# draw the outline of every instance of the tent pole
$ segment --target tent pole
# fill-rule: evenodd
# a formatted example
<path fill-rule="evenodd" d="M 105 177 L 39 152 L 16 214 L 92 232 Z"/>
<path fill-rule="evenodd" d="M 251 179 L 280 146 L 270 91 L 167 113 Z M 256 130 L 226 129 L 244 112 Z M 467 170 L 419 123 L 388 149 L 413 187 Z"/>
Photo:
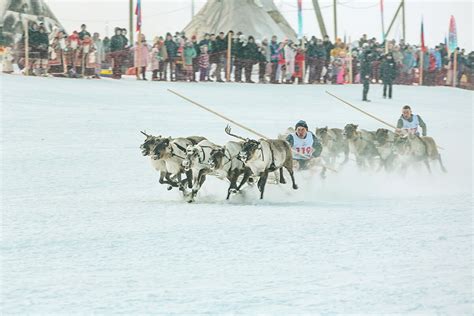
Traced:
<path fill-rule="evenodd" d="M 402 17 L 403 33 L 403 38 L 405 42 L 406 40 L 406 33 L 405 16 L 405 0 L 402 0 Z"/>
<path fill-rule="evenodd" d="M 334 44 L 337 40 L 337 0 L 333 0 L 333 5 L 334 21 Z"/>
<path fill-rule="evenodd" d="M 327 33 L 323 18 L 319 4 L 318 0 L 312 0 L 314 9 L 316 14 L 316 16 L 320 29 L 321 33 L 323 37 L 327 35 Z"/>
<path fill-rule="evenodd" d="M 400 5 L 399 5 L 395 14 L 392 20 L 386 33 L 385 34 L 385 38 L 387 38 L 388 34 L 389 34 L 392 27 L 402 7 L 403 5 L 404 7 L 404 3 L 405 2 L 401 1 Z"/>
<path fill-rule="evenodd" d="M 129 0 L 129 42 L 132 47 L 134 43 L 133 40 L 133 32 L 134 34 L 133 27 L 133 17 L 134 13 L 133 6 L 133 0 Z"/>
<path fill-rule="evenodd" d="M 229 35 L 232 33 L 228 32 L 227 37 L 228 37 L 227 50 L 227 56 L 226 75 L 226 81 L 229 82 L 230 82 L 231 63 L 231 55 L 232 41 L 232 37 Z"/>

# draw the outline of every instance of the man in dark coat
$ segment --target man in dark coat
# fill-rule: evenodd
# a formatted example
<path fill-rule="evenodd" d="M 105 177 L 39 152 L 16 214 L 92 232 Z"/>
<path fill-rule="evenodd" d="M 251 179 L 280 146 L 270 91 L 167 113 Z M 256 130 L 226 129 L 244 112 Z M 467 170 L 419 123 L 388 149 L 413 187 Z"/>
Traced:
<path fill-rule="evenodd" d="M 170 65 L 170 80 L 172 81 L 176 81 L 175 66 L 175 60 L 178 54 L 178 47 L 177 43 L 173 40 L 171 33 L 167 33 L 166 38 L 164 44 L 166 48 L 168 56 L 167 60 L 165 62 L 164 73 L 165 81 L 167 81 L 167 73 L 168 65 Z"/>
<path fill-rule="evenodd" d="M 370 81 L 372 72 L 372 68 L 373 54 L 372 50 L 370 48 L 368 43 L 363 44 L 363 51 L 360 57 L 361 68 L 360 71 L 360 80 L 362 81 L 363 85 L 363 96 L 362 100 L 368 102 L 370 102 L 367 97 L 369 90 Z"/>
<path fill-rule="evenodd" d="M 222 79 L 222 71 L 224 67 L 225 61 L 225 55 L 227 46 L 226 37 L 224 33 L 220 32 L 214 43 L 214 54 L 216 54 L 216 65 L 217 63 L 216 72 L 216 76 L 217 82 L 224 82 Z"/>
<path fill-rule="evenodd" d="M 121 66 L 123 61 L 123 59 L 126 54 L 125 50 L 126 42 L 123 37 L 121 28 L 117 27 L 115 29 L 115 35 L 111 37 L 110 44 L 110 54 L 113 64 L 113 74 L 112 78 L 116 79 L 120 79 L 122 74 L 121 70 Z"/>
<path fill-rule="evenodd" d="M 384 58 L 381 65 L 381 75 L 383 83 L 383 97 L 386 98 L 387 96 L 387 86 L 388 88 L 388 96 L 391 100 L 392 96 L 392 85 L 397 75 L 397 66 L 395 61 L 394 61 L 392 53 L 388 53 Z"/>
<path fill-rule="evenodd" d="M 253 66 L 258 60 L 258 56 L 259 52 L 253 36 L 249 36 L 247 45 L 243 47 L 244 69 L 245 67 L 245 79 L 247 83 L 253 83 L 255 82 L 251 80 L 251 75 Z"/>
<path fill-rule="evenodd" d="M 246 40 L 244 35 L 240 35 L 236 44 L 234 45 L 235 49 L 235 56 L 234 63 L 235 71 L 234 76 L 235 82 L 242 82 L 242 71 L 245 64 L 244 57 L 244 45 L 246 45 Z"/>
<path fill-rule="evenodd" d="M 92 37 L 90 33 L 86 30 L 87 26 L 84 24 L 82 24 L 81 27 L 81 31 L 79 33 L 79 39 L 82 41 L 87 34 L 90 37 Z"/>

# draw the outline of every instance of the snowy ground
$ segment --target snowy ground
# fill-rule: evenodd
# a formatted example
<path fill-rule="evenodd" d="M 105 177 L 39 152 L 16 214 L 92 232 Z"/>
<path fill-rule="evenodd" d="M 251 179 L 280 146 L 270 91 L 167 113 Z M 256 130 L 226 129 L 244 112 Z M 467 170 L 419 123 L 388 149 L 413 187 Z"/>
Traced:
<path fill-rule="evenodd" d="M 473 313 L 472 283 L 472 147 L 473 93 L 465 90 L 437 87 L 395 87 L 393 100 L 382 100 L 380 86 L 371 86 L 372 104 L 360 104 L 361 86 L 310 86 L 166 83 L 102 80 L 81 80 L 0 76 L 1 85 L 2 215 L 2 242 L 0 246 L 2 262 L 2 313 L 63 313 L 249 313 L 404 313 L 465 315 Z M 275 136 L 303 117 L 312 126 L 342 127 L 347 123 L 357 123 L 366 130 L 382 127 L 375 121 L 345 106 L 324 93 L 325 88 L 395 124 L 402 105 L 410 103 L 428 124 L 428 131 L 444 149 L 442 153 L 449 174 L 443 175 L 433 163 L 434 174 L 412 172 L 406 177 L 358 172 L 352 165 L 336 174 L 331 172 L 325 180 L 296 177 L 301 190 L 292 191 L 289 186 L 269 186 L 265 201 L 256 200 L 257 193 L 251 191 L 228 202 L 224 201 L 226 185 L 215 179 L 205 184 L 196 204 L 183 203 L 176 192 L 167 192 L 157 181 L 157 175 L 139 149 L 143 137 L 138 130 L 169 136 L 203 135 L 220 144 L 230 139 L 223 132 L 226 123 L 168 93 L 165 88 L 172 88 L 265 134 Z"/>

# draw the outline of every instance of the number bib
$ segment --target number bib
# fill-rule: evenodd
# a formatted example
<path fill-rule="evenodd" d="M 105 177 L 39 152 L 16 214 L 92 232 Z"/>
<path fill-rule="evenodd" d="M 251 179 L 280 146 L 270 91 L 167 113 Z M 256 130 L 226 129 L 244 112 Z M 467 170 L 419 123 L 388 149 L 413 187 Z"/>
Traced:
<path fill-rule="evenodd" d="M 302 139 L 298 137 L 295 132 L 292 134 L 293 138 L 293 150 L 296 152 L 293 152 L 293 159 L 302 160 L 306 160 L 310 159 L 314 149 L 313 150 L 313 145 L 314 141 L 312 133 L 308 132 L 305 139 Z"/>

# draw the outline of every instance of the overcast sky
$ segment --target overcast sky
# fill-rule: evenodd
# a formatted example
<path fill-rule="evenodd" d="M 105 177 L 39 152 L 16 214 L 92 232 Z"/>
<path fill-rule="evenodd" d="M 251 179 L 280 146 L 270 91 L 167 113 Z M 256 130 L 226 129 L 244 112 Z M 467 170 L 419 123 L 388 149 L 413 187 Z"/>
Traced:
<path fill-rule="evenodd" d="M 417 45 L 420 41 L 420 24 L 423 16 L 426 44 L 432 46 L 443 41 L 448 32 L 450 15 L 455 15 L 458 33 L 458 45 L 472 51 L 473 26 L 472 21 L 474 14 L 473 0 L 444 1 L 440 0 L 406 0 L 406 23 L 407 41 Z M 89 31 L 112 35 L 114 26 L 128 27 L 128 16 L 129 0 L 45 0 L 69 33 L 79 29 L 81 23 L 87 23 Z M 379 4 L 380 0 L 339 0 L 337 5 L 338 17 L 338 36 L 342 38 L 346 34 L 347 38 L 358 39 L 364 32 L 370 37 L 381 38 L 381 20 Z M 143 24 L 143 33 L 150 39 L 157 35 L 163 35 L 169 31 L 173 32 L 182 30 L 191 19 L 191 6 L 192 0 L 142 0 Z M 303 0 L 303 6 L 304 34 L 320 37 L 320 33 L 312 6 L 312 0 Z M 297 32 L 297 15 L 296 6 L 297 0 L 275 0 L 274 2 L 293 27 Z M 332 40 L 334 36 L 332 0 L 319 0 L 328 33 Z M 387 28 L 400 2 L 399 0 L 385 0 L 385 24 Z M 397 19 L 389 37 L 399 39 L 402 35 L 402 28 L 401 19 Z M 205 4 L 206 0 L 194 0 L 196 13 Z"/>

